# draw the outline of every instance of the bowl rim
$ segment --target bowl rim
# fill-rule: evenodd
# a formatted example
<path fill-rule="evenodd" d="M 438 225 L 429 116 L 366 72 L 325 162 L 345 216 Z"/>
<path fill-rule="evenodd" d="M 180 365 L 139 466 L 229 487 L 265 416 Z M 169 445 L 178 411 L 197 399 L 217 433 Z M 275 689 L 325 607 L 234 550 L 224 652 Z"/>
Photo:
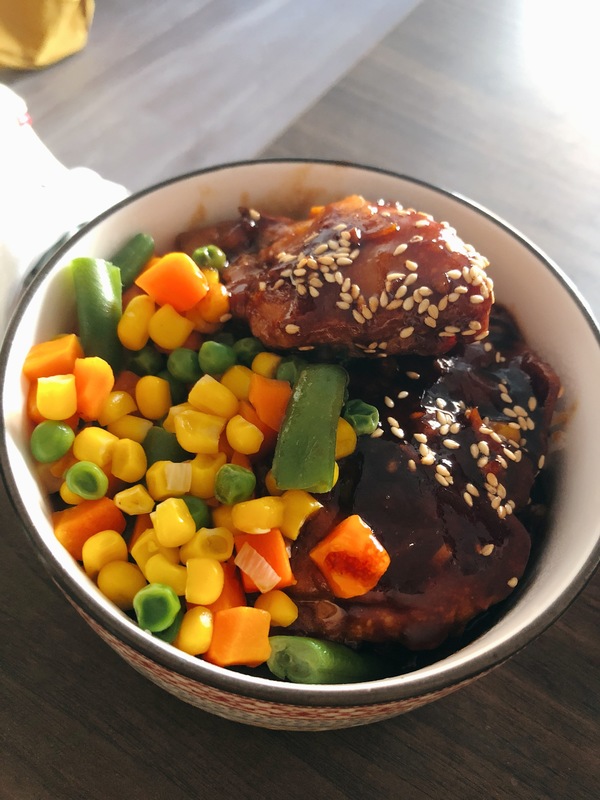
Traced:
<path fill-rule="evenodd" d="M 460 649 L 453 654 L 453 663 L 446 666 L 443 660 L 410 672 L 382 680 L 349 684 L 317 685 L 293 684 L 224 669 L 183 653 L 144 632 L 123 613 L 105 614 L 100 603 L 61 567 L 59 563 L 47 556 L 43 538 L 31 522 L 11 470 L 5 429 L 3 425 L 0 440 L 0 466 L 8 497 L 34 550 L 55 583 L 98 625 L 127 646 L 163 667 L 191 680 L 233 694 L 276 703 L 300 706 L 362 706 L 403 700 L 451 689 L 501 664 L 539 636 L 561 616 L 584 589 L 600 563 L 600 538 L 596 543 L 588 558 L 571 582 L 539 616 L 511 635 L 471 656 L 460 659 Z M 49 251 L 50 255 L 25 282 L 6 329 L 0 352 L 0 401 L 3 406 L 5 377 L 11 342 L 25 310 L 37 287 L 62 259 L 63 254 L 100 223 L 127 206 L 148 195 L 178 183 L 227 170 L 267 165 L 307 165 L 348 168 L 387 176 L 424 188 L 469 208 L 514 238 L 533 255 L 570 295 L 600 347 L 600 327 L 588 305 L 573 282 L 552 259 L 520 231 L 484 206 L 463 195 L 419 178 L 379 167 L 343 160 L 308 158 L 261 158 L 220 163 L 180 174 L 134 192 L 84 224 Z"/>

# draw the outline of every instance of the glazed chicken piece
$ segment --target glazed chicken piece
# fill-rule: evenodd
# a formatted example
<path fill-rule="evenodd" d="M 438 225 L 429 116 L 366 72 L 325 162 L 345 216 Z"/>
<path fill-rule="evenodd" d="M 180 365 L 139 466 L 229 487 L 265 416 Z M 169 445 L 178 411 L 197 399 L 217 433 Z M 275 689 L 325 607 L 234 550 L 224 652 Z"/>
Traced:
<path fill-rule="evenodd" d="M 509 316 L 499 310 L 493 321 L 492 341 L 460 346 L 448 356 L 436 359 L 392 358 L 373 362 L 358 358 L 350 367 L 351 393 L 379 407 L 381 422 L 379 437 L 360 437 L 355 453 L 340 462 L 340 480 L 329 495 L 319 496 L 325 506 L 305 527 L 292 549 L 292 568 L 298 583 L 287 590 L 299 606 L 299 616 L 291 631 L 356 645 L 362 642 L 397 642 L 412 650 L 433 649 L 449 636 L 459 635 L 470 620 L 508 596 L 522 577 L 530 555 L 531 537 L 519 516 L 528 505 L 531 488 L 547 450 L 549 426 L 560 383 L 552 370 L 524 347 Z M 308 553 L 342 518 L 359 513 L 391 556 L 391 564 L 373 591 L 349 600 L 337 599 Z"/>
<path fill-rule="evenodd" d="M 464 336 L 479 340 L 487 335 L 489 313 L 493 300 L 493 285 L 485 270 L 489 262 L 464 241 L 448 223 L 435 221 L 430 214 L 392 204 L 372 203 L 357 195 L 317 208 L 309 219 L 297 221 L 262 216 L 256 211 L 243 211 L 239 221 L 182 235 L 177 244 L 188 253 L 200 244 L 214 241 L 226 250 L 231 261 L 223 279 L 231 293 L 232 316 L 246 320 L 252 331 L 267 347 L 278 349 L 309 349 L 322 346 L 351 355 L 408 353 L 422 355 L 438 355 L 448 351 Z"/>

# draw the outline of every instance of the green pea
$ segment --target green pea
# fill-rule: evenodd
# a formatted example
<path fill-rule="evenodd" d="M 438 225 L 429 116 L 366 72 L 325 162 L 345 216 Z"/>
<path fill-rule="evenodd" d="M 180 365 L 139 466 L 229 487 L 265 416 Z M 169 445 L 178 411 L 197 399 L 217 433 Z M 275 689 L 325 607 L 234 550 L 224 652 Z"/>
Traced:
<path fill-rule="evenodd" d="M 352 425 L 357 435 L 370 435 L 375 431 L 379 423 L 379 412 L 377 408 L 359 399 L 352 399 L 347 402 L 344 408 L 342 416 L 348 422 Z"/>
<path fill-rule="evenodd" d="M 196 530 L 203 527 L 210 527 L 212 523 L 212 515 L 209 506 L 204 500 L 193 495 L 184 495 L 182 498 L 188 508 L 196 526 Z"/>
<path fill-rule="evenodd" d="M 247 367 L 251 367 L 253 360 L 258 353 L 264 351 L 264 347 L 260 340 L 254 337 L 244 337 L 235 342 L 233 346 L 238 362 Z"/>
<path fill-rule="evenodd" d="M 213 340 L 210 340 L 203 343 L 199 351 L 198 358 L 199 366 L 204 373 L 214 376 L 222 374 L 237 362 L 236 355 L 232 347 Z"/>
<path fill-rule="evenodd" d="M 180 347 L 172 351 L 169 355 L 167 361 L 167 370 L 175 379 L 184 383 L 195 383 L 201 376 L 201 372 L 198 360 L 198 353 L 190 348 Z"/>
<path fill-rule="evenodd" d="M 87 500 L 99 499 L 105 495 L 108 488 L 108 477 L 100 467 L 94 463 L 89 461 L 79 461 L 72 465 L 65 474 L 65 480 L 68 488 L 74 493 Z"/>
<path fill-rule="evenodd" d="M 181 609 L 181 602 L 172 587 L 158 583 L 150 583 L 137 592 L 133 600 L 133 606 L 139 626 L 143 629 L 154 633 L 166 631 L 177 619 Z"/>
<path fill-rule="evenodd" d="M 164 630 L 152 632 L 155 637 L 170 644 L 174 641 L 179 631 L 185 612 L 184 608 L 181 606 L 173 622 Z"/>
<path fill-rule="evenodd" d="M 168 368 L 159 372 L 156 376 L 165 379 L 169 384 L 171 400 L 171 405 L 176 405 L 182 403 L 187 399 L 188 391 L 186 384 L 181 381 L 176 379 L 169 371 Z"/>
<path fill-rule="evenodd" d="M 228 265 L 227 256 L 218 246 L 212 244 L 199 247 L 192 253 L 192 258 L 199 267 L 204 268 L 212 268 L 221 271 Z"/>
<path fill-rule="evenodd" d="M 56 421 L 46 420 L 37 425 L 31 434 L 30 443 L 30 447 L 32 455 L 38 462 L 45 463 L 50 463 L 59 459 L 68 452 L 74 440 L 75 435 L 72 429 L 64 423 Z"/>
<path fill-rule="evenodd" d="M 240 466 L 232 464 L 225 464 L 217 471 L 215 481 L 215 497 L 221 504 L 230 505 L 250 499 L 254 491 L 256 484 L 256 479 L 254 473 L 250 470 Z"/>
<path fill-rule="evenodd" d="M 129 362 L 129 369 L 140 376 L 151 375 L 157 375 L 165 366 L 165 356 L 157 351 L 153 345 L 147 345 L 132 355 Z"/>

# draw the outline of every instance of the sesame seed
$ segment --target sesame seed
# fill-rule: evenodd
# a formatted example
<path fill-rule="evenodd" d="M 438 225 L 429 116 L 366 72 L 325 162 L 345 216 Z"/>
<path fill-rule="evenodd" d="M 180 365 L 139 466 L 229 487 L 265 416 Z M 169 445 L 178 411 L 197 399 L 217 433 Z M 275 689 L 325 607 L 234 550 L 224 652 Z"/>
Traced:
<path fill-rule="evenodd" d="M 408 462 L 408 467 L 410 471 L 415 472 L 417 468 L 416 465 L 415 461 L 413 459 L 409 459 Z"/>
<path fill-rule="evenodd" d="M 415 272 L 418 268 L 418 264 L 415 262 L 411 260 L 406 260 L 405 263 L 405 267 L 411 272 Z"/>
<path fill-rule="evenodd" d="M 403 301 L 402 306 L 404 310 L 408 311 L 412 310 L 415 304 L 414 298 L 410 297 Z"/>
<path fill-rule="evenodd" d="M 488 456 L 490 455 L 490 451 L 488 443 L 484 441 L 480 441 L 478 444 L 478 450 L 484 455 Z"/>
<path fill-rule="evenodd" d="M 421 220 L 419 220 L 415 222 L 415 227 L 425 227 L 429 225 L 429 221 L 425 219 Z"/>
<path fill-rule="evenodd" d="M 414 380 L 419 380 L 420 378 L 420 374 L 415 371 L 406 371 L 406 376 Z"/>
<path fill-rule="evenodd" d="M 446 423 L 445 423 L 440 426 L 439 430 L 439 434 L 443 436 L 446 436 L 449 432 L 449 428 L 450 426 Z"/>
<path fill-rule="evenodd" d="M 232 315 L 228 313 L 225 313 L 227 314 L 223 314 L 219 319 L 220 324 L 221 323 L 225 323 L 232 319 Z"/>
<path fill-rule="evenodd" d="M 453 439 L 445 438 L 442 443 L 445 447 L 449 449 L 453 449 L 455 450 L 460 448 L 460 444 L 454 440 Z"/>
<path fill-rule="evenodd" d="M 453 292 L 448 295 L 448 298 L 449 302 L 456 302 L 459 298 L 459 293 L 455 292 Z"/>
<path fill-rule="evenodd" d="M 527 416 L 527 412 L 523 407 L 519 405 L 515 405 L 514 408 L 515 413 L 519 416 L 525 417 Z"/>
<path fill-rule="evenodd" d="M 341 256 L 336 259 L 336 264 L 339 266 L 348 266 L 352 265 L 353 261 L 352 259 L 347 256 Z"/>
<path fill-rule="evenodd" d="M 418 280 L 418 276 L 417 274 L 413 272 L 406 277 L 404 282 L 406 286 L 412 285 L 414 282 Z"/>
<path fill-rule="evenodd" d="M 437 473 L 442 475 L 445 477 L 449 477 L 451 473 L 450 472 L 448 468 L 443 464 L 437 464 L 436 467 L 436 471 Z"/>
<path fill-rule="evenodd" d="M 341 300 L 348 303 L 352 303 L 353 299 L 351 294 L 345 291 L 341 291 L 339 296 Z"/>
<path fill-rule="evenodd" d="M 404 438 L 404 433 L 403 429 L 397 426 L 391 426 L 390 430 L 393 435 L 397 438 L 402 439 Z"/>
<path fill-rule="evenodd" d="M 325 274 L 325 272 L 321 274 L 323 274 L 323 277 L 327 283 L 334 283 L 335 279 L 334 274 L 327 272 Z"/>
<path fill-rule="evenodd" d="M 371 434 L 371 438 L 378 438 L 382 436 L 384 432 L 382 428 L 378 428 Z"/>
<path fill-rule="evenodd" d="M 261 217 L 260 213 L 255 209 L 251 208 L 250 210 L 249 208 L 248 214 L 253 221 L 259 221 Z"/>
<path fill-rule="evenodd" d="M 291 335 L 299 333 L 300 329 L 301 328 L 297 325 L 293 324 L 287 324 L 285 327 L 286 334 L 287 333 Z"/>
<path fill-rule="evenodd" d="M 327 244 L 323 243 L 322 243 L 316 246 L 313 251 L 313 255 L 318 256 L 326 252 L 328 248 Z"/>
<path fill-rule="evenodd" d="M 444 487 L 448 487 L 450 484 L 446 477 L 445 477 L 437 472 L 434 475 L 435 479 Z"/>
<path fill-rule="evenodd" d="M 423 236 L 419 235 L 413 235 L 409 240 L 410 243 L 416 243 L 421 242 L 424 240 Z"/>
<path fill-rule="evenodd" d="M 294 269 L 293 271 L 293 275 L 297 277 L 302 277 L 306 275 L 306 269 L 298 267 L 299 268 Z"/>
<path fill-rule="evenodd" d="M 410 326 L 409 326 L 402 329 L 399 334 L 400 338 L 404 339 L 409 337 L 413 334 L 414 330 L 414 327 Z"/>
<path fill-rule="evenodd" d="M 393 399 L 389 396 L 385 396 L 384 398 L 384 402 L 387 407 L 392 408 L 393 408 L 395 404 Z M 369 346 L 374 348 L 372 349 L 376 348 L 372 345 Z"/>
<path fill-rule="evenodd" d="M 380 306 L 384 308 L 388 305 L 389 299 L 387 293 L 383 291 L 380 296 L 379 300 Z"/>
<path fill-rule="evenodd" d="M 538 462 L 538 469 L 542 469 L 544 467 L 545 461 L 545 455 L 542 454 L 539 459 Z"/>
<path fill-rule="evenodd" d="M 511 418 L 517 418 L 517 414 L 512 408 L 506 407 L 503 410 L 503 414 Z"/>
<path fill-rule="evenodd" d="M 418 449 L 421 456 L 426 456 L 431 452 L 429 447 L 425 444 L 424 443 L 420 444 Z"/>
<path fill-rule="evenodd" d="M 500 396 L 503 402 L 508 404 L 512 403 L 512 399 L 510 395 L 509 396 L 506 392 L 502 392 Z"/>
<path fill-rule="evenodd" d="M 332 256 L 324 255 L 323 256 L 319 256 L 317 259 L 318 263 L 325 266 L 330 266 L 334 264 L 335 260 Z"/>
<path fill-rule="evenodd" d="M 379 299 L 375 296 L 371 296 L 369 299 L 368 304 L 369 308 L 373 313 L 376 312 L 379 305 Z"/>
<path fill-rule="evenodd" d="M 488 465 L 489 458 L 485 456 L 481 456 L 477 461 L 477 466 L 481 469 Z"/>
<path fill-rule="evenodd" d="M 500 508 L 502 500 L 502 498 L 498 496 L 495 496 L 491 501 L 491 508 L 497 511 Z"/>
<path fill-rule="evenodd" d="M 314 298 L 318 297 L 319 295 L 319 291 L 315 286 L 311 285 L 310 285 L 308 290 L 310 295 Z"/>
<path fill-rule="evenodd" d="M 463 498 L 466 503 L 471 507 L 473 507 L 473 501 L 472 497 L 468 492 L 464 492 L 463 494 Z"/>
<path fill-rule="evenodd" d="M 533 412 L 536 409 L 537 405 L 537 401 L 536 397 L 532 396 L 528 399 L 528 406 L 529 410 Z"/>
<path fill-rule="evenodd" d="M 266 289 L 266 282 L 264 281 L 260 281 L 258 285 L 259 291 L 264 292 Z"/>
<path fill-rule="evenodd" d="M 493 552 L 496 546 L 492 543 L 488 543 L 481 548 L 480 554 L 485 557 L 486 557 L 490 556 Z"/>
<path fill-rule="evenodd" d="M 350 308 L 350 304 L 348 302 L 342 301 L 337 301 L 336 304 L 337 307 L 342 310 L 347 310 Z"/>
<path fill-rule="evenodd" d="M 330 250 L 337 250 L 340 246 L 337 240 L 333 239 L 331 239 L 327 241 L 327 245 Z"/>
<path fill-rule="evenodd" d="M 470 450 L 471 456 L 476 460 L 479 456 L 479 448 L 477 444 L 478 443 L 472 443 L 470 446 Z"/>
<path fill-rule="evenodd" d="M 414 434 L 414 439 L 418 442 L 422 443 L 426 443 L 427 441 L 427 436 L 423 433 L 419 432 Z"/>
<path fill-rule="evenodd" d="M 488 472 L 486 476 L 487 481 L 493 486 L 496 487 L 498 486 L 498 480 L 496 476 L 493 472 Z"/>
<path fill-rule="evenodd" d="M 430 303 L 429 299 L 425 298 L 419 304 L 417 309 L 417 313 L 419 314 L 423 314 L 427 310 Z"/>
<path fill-rule="evenodd" d="M 402 300 L 393 299 L 395 300 L 389 301 L 385 307 L 388 311 L 392 311 L 403 306 Z"/>
<path fill-rule="evenodd" d="M 300 283 L 296 285 L 296 290 L 298 294 L 302 296 L 306 295 L 307 291 L 306 286 L 304 286 L 304 285 Z"/>
<path fill-rule="evenodd" d="M 349 253 L 349 256 L 354 262 L 360 253 L 360 249 L 359 248 L 355 248 Z"/>
<path fill-rule="evenodd" d="M 397 256 L 405 252 L 408 246 L 406 243 L 403 243 L 398 245 L 395 249 L 393 253 L 393 256 Z"/>
<path fill-rule="evenodd" d="M 466 489 L 469 493 L 475 497 L 479 497 L 480 496 L 479 491 L 472 483 L 467 483 L 466 485 Z"/>
<path fill-rule="evenodd" d="M 409 396 L 409 392 L 405 390 L 401 390 L 397 395 L 398 399 L 404 399 Z"/>
<path fill-rule="evenodd" d="M 483 303 L 485 298 L 480 294 L 475 294 L 470 296 L 470 303 L 474 304 L 478 304 Z"/>
<path fill-rule="evenodd" d="M 518 583 L 518 578 L 516 577 L 512 577 L 512 578 L 508 580 L 507 585 L 512 588 L 516 587 Z"/>
<path fill-rule="evenodd" d="M 359 312 L 355 309 L 352 309 L 352 314 L 356 322 L 360 324 L 364 324 L 366 320 L 364 316 Z"/>
<path fill-rule="evenodd" d="M 361 308 L 361 312 L 365 319 L 368 320 L 372 319 L 373 315 L 370 309 L 366 305 Z"/>
<path fill-rule="evenodd" d="M 426 455 L 421 458 L 421 463 L 424 465 L 429 466 L 434 464 L 435 462 L 435 455 L 430 450 Z"/>

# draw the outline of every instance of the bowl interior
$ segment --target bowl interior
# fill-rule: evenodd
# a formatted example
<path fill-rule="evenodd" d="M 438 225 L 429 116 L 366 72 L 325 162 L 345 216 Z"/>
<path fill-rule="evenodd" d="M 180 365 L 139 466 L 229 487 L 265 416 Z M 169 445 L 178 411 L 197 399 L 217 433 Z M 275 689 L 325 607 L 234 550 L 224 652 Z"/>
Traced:
<path fill-rule="evenodd" d="M 490 259 L 497 300 L 512 310 L 530 345 L 551 363 L 563 380 L 568 421 L 558 444 L 556 459 L 558 466 L 550 529 L 532 570 L 497 623 L 469 645 L 432 666 L 370 685 L 369 700 L 408 696 L 466 678 L 508 657 L 547 627 L 562 612 L 587 581 L 597 560 L 600 534 L 600 497 L 595 484 L 595 457 L 599 444 L 596 404 L 600 391 L 600 349 L 598 329 L 592 316 L 567 279 L 540 252 L 507 225 L 466 200 L 417 181 L 376 170 L 345 165 L 314 162 L 261 162 L 221 167 L 177 179 L 126 200 L 85 227 L 49 263 L 27 289 L 10 324 L 2 350 L 2 466 L 11 497 L 52 577 L 94 617 L 136 647 L 198 679 L 259 696 L 294 697 L 294 702 L 317 702 L 319 698 L 334 702 L 355 701 L 365 687 L 303 687 L 227 672 L 177 652 L 139 630 L 126 616 L 106 601 L 55 539 L 49 521 L 49 506 L 38 484 L 27 447 L 24 409 L 25 383 L 20 373 L 24 358 L 32 343 L 72 328 L 74 321 L 72 294 L 64 265 L 76 256 L 106 257 L 138 230 L 153 234 L 159 251 L 172 246 L 174 235 L 192 226 L 234 216 L 241 205 L 285 213 L 303 213 L 309 206 L 358 192 L 373 200 L 380 197 L 432 213 L 436 218 L 448 220 L 466 240 Z"/>

